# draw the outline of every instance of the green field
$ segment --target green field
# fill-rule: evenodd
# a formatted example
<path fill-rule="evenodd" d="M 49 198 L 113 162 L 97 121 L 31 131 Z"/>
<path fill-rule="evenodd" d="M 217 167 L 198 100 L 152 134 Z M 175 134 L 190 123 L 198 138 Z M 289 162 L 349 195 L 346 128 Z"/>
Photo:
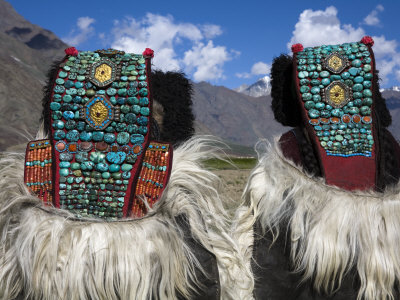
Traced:
<path fill-rule="evenodd" d="M 227 160 L 217 159 L 215 158 L 207 160 L 204 163 L 205 167 L 209 169 L 225 170 L 234 169 L 251 169 L 255 166 L 257 161 L 256 158 L 242 158 L 232 157 Z"/>

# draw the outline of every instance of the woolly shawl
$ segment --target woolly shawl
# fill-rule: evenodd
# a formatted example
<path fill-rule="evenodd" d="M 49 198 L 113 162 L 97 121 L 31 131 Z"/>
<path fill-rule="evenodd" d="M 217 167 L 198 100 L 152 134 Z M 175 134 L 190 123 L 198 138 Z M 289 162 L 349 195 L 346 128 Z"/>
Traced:
<path fill-rule="evenodd" d="M 265 141 L 258 142 L 259 161 L 249 178 L 244 194 L 249 209 L 239 217 L 236 233 L 240 238 L 243 255 L 252 266 L 253 274 L 252 288 L 255 299 L 383 299 L 399 299 L 398 284 L 400 277 L 400 184 L 392 185 L 381 193 L 373 191 L 361 192 L 351 192 L 325 184 L 323 179 L 314 177 L 306 173 L 302 168 L 284 157 L 278 145 L 272 146 Z"/>

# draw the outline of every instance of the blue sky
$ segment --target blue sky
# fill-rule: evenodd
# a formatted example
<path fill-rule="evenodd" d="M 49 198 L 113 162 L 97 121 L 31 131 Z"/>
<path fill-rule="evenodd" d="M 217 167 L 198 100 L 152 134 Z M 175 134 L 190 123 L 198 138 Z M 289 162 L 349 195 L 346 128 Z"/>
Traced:
<path fill-rule="evenodd" d="M 118 0 L 106 1 L 102 0 L 94 1 L 9 0 L 16 10 L 29 21 L 52 31 L 65 41 L 81 50 L 90 50 L 113 47 L 131 52 L 141 53 L 147 46 L 155 50 L 154 67 L 166 70 L 182 70 L 195 81 L 207 81 L 213 84 L 234 88 L 244 83 L 250 84 L 268 74 L 273 57 L 288 51 L 291 43 L 301 43 L 306 46 L 358 41 L 365 35 L 373 35 L 375 42 L 374 49 L 377 61 L 377 66 L 381 73 L 383 88 L 400 84 L 400 1 L 396 0 L 374 1 L 360 0 L 332 1 L 327 0 L 277 1 L 232 0 L 228 1 L 187 1 L 174 0 L 166 1 L 124 1 Z"/>

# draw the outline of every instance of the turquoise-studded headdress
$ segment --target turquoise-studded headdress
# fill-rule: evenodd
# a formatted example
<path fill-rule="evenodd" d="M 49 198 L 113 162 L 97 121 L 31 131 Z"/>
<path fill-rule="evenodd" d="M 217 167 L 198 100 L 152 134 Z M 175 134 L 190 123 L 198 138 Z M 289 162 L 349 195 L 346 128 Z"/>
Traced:
<path fill-rule="evenodd" d="M 68 48 L 64 59 L 53 69 L 44 106 L 44 122 L 49 134 L 49 139 L 29 142 L 26 152 L 25 181 L 29 188 L 47 204 L 71 211 L 78 216 L 87 217 L 94 216 L 109 219 L 128 217 L 142 217 L 147 211 L 147 206 L 152 206 L 160 197 L 168 181 L 172 158 L 172 148 L 170 144 L 151 140 L 152 120 L 152 97 L 149 77 L 153 51 L 148 49 L 142 54 L 131 54 L 112 49 L 104 50 L 79 52 L 74 48 Z"/>
<path fill-rule="evenodd" d="M 384 100 L 380 94 L 372 47 L 374 42 L 371 37 L 365 37 L 359 42 L 304 48 L 300 43 L 292 46 L 293 58 L 284 55 L 274 60 L 272 71 L 273 80 L 272 85 L 273 108 L 276 119 L 285 125 L 294 126 L 305 129 L 284 136 L 282 146 L 294 136 L 295 143 L 302 139 L 303 146 L 310 143 L 312 147 L 307 150 L 300 149 L 301 155 L 295 155 L 298 162 L 303 157 L 314 156 L 314 171 L 325 177 L 327 183 L 351 190 L 359 189 L 380 188 L 382 184 L 382 176 L 385 171 L 382 165 L 382 150 L 380 143 L 385 129 L 390 123 L 391 119 Z M 282 148 L 292 147 L 290 142 Z M 300 138 L 305 132 L 308 137 Z"/>

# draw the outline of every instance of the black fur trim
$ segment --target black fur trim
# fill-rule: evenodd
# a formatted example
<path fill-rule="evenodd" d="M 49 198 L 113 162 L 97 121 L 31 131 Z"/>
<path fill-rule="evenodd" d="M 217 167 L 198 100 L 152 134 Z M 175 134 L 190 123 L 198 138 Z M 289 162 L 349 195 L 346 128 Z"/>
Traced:
<path fill-rule="evenodd" d="M 176 145 L 190 138 L 194 133 L 194 116 L 192 112 L 192 86 L 189 80 L 185 77 L 183 73 L 171 72 L 164 72 L 157 70 L 152 72 L 151 77 L 151 90 L 154 100 L 160 103 L 163 107 L 164 113 L 162 124 L 160 124 L 161 129 L 160 136 L 160 140 L 170 142 Z"/>
<path fill-rule="evenodd" d="M 293 58 L 288 55 L 282 54 L 278 57 L 274 58 L 271 71 L 271 75 L 272 81 L 271 80 L 272 90 L 271 88 L 272 103 L 271 107 L 275 118 L 278 122 L 285 126 L 292 126 L 290 127 L 302 126 L 301 113 L 298 101 L 294 92 L 293 67 Z"/>
<path fill-rule="evenodd" d="M 380 126 L 385 127 L 385 128 L 390 126 L 392 122 L 392 118 L 388 109 L 386 105 L 386 101 L 382 96 L 381 92 L 380 91 L 379 80 L 380 82 L 378 71 L 375 72 L 374 81 L 375 89 L 374 93 L 375 93 L 374 97 L 375 107 L 376 116 L 378 117 L 378 122 Z"/>
<path fill-rule="evenodd" d="M 44 123 L 44 128 L 45 134 L 49 134 L 50 130 L 50 126 L 51 114 L 49 105 L 51 101 L 51 97 L 55 80 L 59 69 L 60 64 L 66 59 L 64 57 L 63 59 L 58 61 L 54 61 L 49 70 L 47 74 L 47 83 L 43 88 L 43 93 L 44 95 L 42 101 L 42 105 L 43 109 L 41 119 Z"/>

